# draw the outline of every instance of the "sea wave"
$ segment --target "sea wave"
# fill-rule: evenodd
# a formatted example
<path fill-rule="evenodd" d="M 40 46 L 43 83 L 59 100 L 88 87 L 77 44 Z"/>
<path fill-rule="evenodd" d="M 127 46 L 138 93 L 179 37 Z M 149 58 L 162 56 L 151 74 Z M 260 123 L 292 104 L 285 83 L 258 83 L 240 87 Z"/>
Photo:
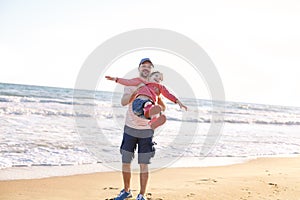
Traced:
<path fill-rule="evenodd" d="M 71 101 L 66 101 L 52 100 L 41 100 L 38 102 L 43 103 L 53 103 L 64 104 L 71 105 L 74 103 Z"/>
<path fill-rule="evenodd" d="M 75 99 L 69 98 L 71 99 L 66 99 L 60 98 L 62 99 L 54 98 L 49 99 L 47 98 L 37 98 L 30 96 L 31 97 L 17 96 L 3 96 L 5 97 L 0 97 L 0 102 L 5 103 L 13 102 L 16 103 L 22 103 L 26 104 L 26 103 L 30 104 L 34 103 L 51 104 L 57 104 L 76 105 L 95 106 L 99 100 L 95 99 L 83 98 L 79 99 Z"/>
<path fill-rule="evenodd" d="M 94 112 L 86 111 L 84 106 L 78 111 L 80 112 L 75 111 L 71 108 L 67 109 L 42 108 L 37 106 L 33 108 L 15 107 L 0 107 L 0 115 L 27 115 L 38 115 L 47 117 L 47 116 L 51 117 L 55 116 L 70 117 L 95 118 L 103 120 L 108 119 L 116 119 L 123 120 L 126 115 L 126 108 L 121 108 L 125 111 L 119 112 L 114 112 L 108 104 L 105 103 L 103 107 L 95 107 L 96 109 Z M 225 115 L 223 119 L 212 119 L 211 115 L 204 112 L 194 117 L 183 117 L 180 111 L 174 111 L 171 113 L 166 113 L 167 120 L 171 121 L 180 122 L 205 123 L 223 123 L 246 124 L 251 124 L 274 125 L 300 125 L 300 119 L 291 120 L 294 118 L 282 118 L 280 119 L 276 118 L 272 119 L 268 118 L 263 118 L 259 119 L 255 116 L 241 117 L 237 117 Z"/>
<path fill-rule="evenodd" d="M 1 98 L 0 96 L 0 102 L 11 102 L 11 100 L 7 98 Z"/>

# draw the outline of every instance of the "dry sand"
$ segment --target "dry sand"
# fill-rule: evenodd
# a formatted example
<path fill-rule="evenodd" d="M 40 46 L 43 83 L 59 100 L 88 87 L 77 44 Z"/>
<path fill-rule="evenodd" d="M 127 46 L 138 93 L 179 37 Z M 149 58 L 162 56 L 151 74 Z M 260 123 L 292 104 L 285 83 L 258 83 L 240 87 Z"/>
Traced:
<path fill-rule="evenodd" d="M 151 173 L 147 190 L 147 194 L 148 199 L 157 200 L 180 200 L 184 199 L 215 200 L 249 200 L 253 199 L 278 200 L 300 200 L 300 157 L 293 158 L 261 158 L 244 163 L 229 166 L 213 167 L 191 168 L 174 168 L 161 170 Z M 122 188 L 121 172 L 104 172 L 85 175 L 80 175 L 29 180 L 4 181 L 0 181 L 0 199 L 3 200 L 99 200 L 109 199 L 117 195 Z M 139 179 L 138 174 L 134 174 L 132 178 L 132 188 L 134 197 L 138 194 L 139 184 Z"/>

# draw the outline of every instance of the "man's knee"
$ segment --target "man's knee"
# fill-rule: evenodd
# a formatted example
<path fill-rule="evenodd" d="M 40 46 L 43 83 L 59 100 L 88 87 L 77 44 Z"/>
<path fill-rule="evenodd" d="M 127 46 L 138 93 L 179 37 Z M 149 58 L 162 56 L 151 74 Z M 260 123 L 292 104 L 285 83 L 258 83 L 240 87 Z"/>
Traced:
<path fill-rule="evenodd" d="M 120 152 L 122 156 L 122 163 L 125 164 L 130 164 L 132 161 L 134 157 L 134 152 L 131 152 L 126 150 L 120 149 Z"/>
<path fill-rule="evenodd" d="M 140 164 L 140 172 L 143 173 L 147 173 L 148 171 L 148 164 Z"/>
<path fill-rule="evenodd" d="M 125 172 L 130 173 L 131 171 L 131 164 L 129 163 L 122 163 L 122 171 Z"/>

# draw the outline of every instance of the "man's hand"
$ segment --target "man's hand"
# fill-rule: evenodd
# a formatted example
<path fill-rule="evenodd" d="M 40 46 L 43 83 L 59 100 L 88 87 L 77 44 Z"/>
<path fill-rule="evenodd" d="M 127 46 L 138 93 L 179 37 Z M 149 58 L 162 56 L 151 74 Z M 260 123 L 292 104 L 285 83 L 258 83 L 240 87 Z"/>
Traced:
<path fill-rule="evenodd" d="M 136 87 L 132 87 L 132 86 L 130 87 L 125 87 L 124 90 L 123 97 L 122 95 L 121 101 L 121 105 L 124 106 L 128 105 L 130 102 L 131 96 L 132 98 L 132 93 L 134 92 L 134 88 Z"/>
<path fill-rule="evenodd" d="M 117 79 L 117 77 L 105 76 L 105 77 L 107 80 L 116 81 Z"/>
<path fill-rule="evenodd" d="M 143 86 L 146 85 L 144 83 L 140 83 L 137 87 L 133 92 L 131 95 L 130 100 L 129 98 L 129 103 L 130 103 L 136 98 L 138 90 Z"/>

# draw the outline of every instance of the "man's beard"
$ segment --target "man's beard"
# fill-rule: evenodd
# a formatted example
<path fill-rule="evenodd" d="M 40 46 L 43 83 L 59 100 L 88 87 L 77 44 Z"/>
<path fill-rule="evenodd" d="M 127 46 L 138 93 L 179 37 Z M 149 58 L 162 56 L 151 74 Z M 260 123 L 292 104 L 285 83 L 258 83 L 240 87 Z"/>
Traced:
<path fill-rule="evenodd" d="M 149 76 L 150 72 L 146 71 L 144 72 L 143 70 L 140 74 L 141 77 L 146 78 Z"/>

